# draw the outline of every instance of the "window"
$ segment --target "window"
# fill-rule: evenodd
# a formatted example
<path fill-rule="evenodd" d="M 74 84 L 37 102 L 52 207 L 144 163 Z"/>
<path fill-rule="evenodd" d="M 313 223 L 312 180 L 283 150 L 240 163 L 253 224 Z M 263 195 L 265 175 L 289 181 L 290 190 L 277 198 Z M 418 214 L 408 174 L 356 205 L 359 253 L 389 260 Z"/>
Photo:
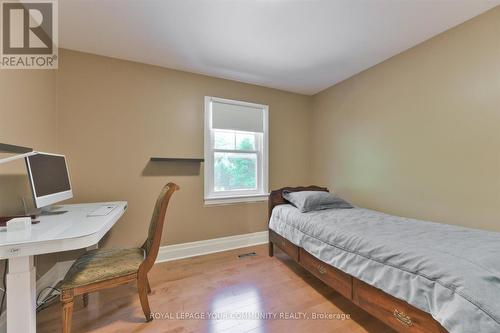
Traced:
<path fill-rule="evenodd" d="M 211 204 L 266 200 L 268 188 L 268 106 L 212 97 L 205 97 L 205 204 Z"/>

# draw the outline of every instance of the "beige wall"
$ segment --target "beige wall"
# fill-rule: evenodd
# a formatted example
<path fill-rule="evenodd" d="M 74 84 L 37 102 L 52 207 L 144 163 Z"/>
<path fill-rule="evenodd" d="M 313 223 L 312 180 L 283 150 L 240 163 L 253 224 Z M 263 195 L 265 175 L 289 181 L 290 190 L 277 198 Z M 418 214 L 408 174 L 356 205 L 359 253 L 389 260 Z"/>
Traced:
<path fill-rule="evenodd" d="M 154 200 L 161 186 L 168 181 L 178 182 L 182 189 L 173 199 L 163 244 L 173 244 L 266 230 L 266 203 L 256 203 L 209 207 L 203 205 L 203 164 L 148 163 L 150 156 L 203 156 L 203 96 L 208 95 L 270 105 L 270 188 L 313 183 L 329 186 L 355 204 L 401 215 L 495 230 L 500 230 L 500 77 L 500 7 L 487 13 L 312 97 L 179 71 L 65 50 L 60 51 L 60 71 L 0 71 L 0 141 L 31 146 L 41 150 L 58 151 L 67 154 L 75 193 L 75 202 L 128 200 L 130 209 L 112 231 L 106 242 L 107 246 L 137 246 L 144 240 Z M 23 161 L 0 167 L 0 214 L 21 212 L 20 195 L 26 195 L 26 179 Z"/>
<path fill-rule="evenodd" d="M 56 86 L 56 72 L 49 70 L 0 70 L 0 142 L 27 146 L 43 151 L 58 151 L 57 137 Z M 6 164 L 0 164 L 0 215 L 8 215 L 24 213 L 21 197 L 30 197 L 25 165 L 23 159 Z M 55 259 L 45 258 L 38 261 L 38 271 L 43 272 L 53 263 Z M 0 158 L 10 156 L 6 154 L 0 154 Z"/>
<path fill-rule="evenodd" d="M 500 39 L 500 6 L 482 15 L 314 96 L 313 109 L 314 182 L 329 186 L 355 204 L 395 214 L 500 231 Z"/>
<path fill-rule="evenodd" d="M 139 245 L 144 239 L 155 199 L 162 185 L 169 181 L 177 182 L 182 190 L 175 194 L 168 212 L 163 244 L 181 243 L 267 230 L 267 206 L 266 202 L 212 207 L 203 207 L 203 164 L 161 163 L 149 163 L 150 156 L 181 157 L 203 157 L 204 95 L 241 100 L 270 105 L 270 187 L 309 183 L 310 116 L 311 98 L 277 90 L 126 61 L 65 50 L 61 50 L 58 80 L 59 135 L 62 149 L 68 157 L 76 202 L 90 202 L 110 200 L 127 200 L 130 208 L 124 217 L 112 230 L 106 246 L 126 246 Z"/>
<path fill-rule="evenodd" d="M 57 120 L 55 90 L 56 82 L 56 72 L 42 70 L 38 71 L 0 70 L 0 142 L 28 146 L 40 150 L 57 150 Z M 16 214 L 23 211 L 20 197 L 27 194 L 25 186 L 16 186 L 22 184 L 27 184 L 27 179 L 24 161 L 21 160 L 0 165 L 0 215 Z M 10 156 L 6 154 L 0 154 L 0 158 Z"/>

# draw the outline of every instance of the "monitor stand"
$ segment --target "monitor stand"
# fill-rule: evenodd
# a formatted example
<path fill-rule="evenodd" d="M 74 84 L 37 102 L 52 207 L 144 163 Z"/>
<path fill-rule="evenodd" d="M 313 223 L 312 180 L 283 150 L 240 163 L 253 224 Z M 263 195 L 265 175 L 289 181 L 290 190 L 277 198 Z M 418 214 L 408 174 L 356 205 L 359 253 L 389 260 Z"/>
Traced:
<path fill-rule="evenodd" d="M 42 210 L 38 216 L 46 216 L 59 215 L 69 212 L 67 211 L 46 211 Z"/>
<path fill-rule="evenodd" d="M 37 216 L 48 216 L 59 215 L 67 213 L 69 211 L 57 210 L 59 208 L 56 206 L 47 206 L 49 207 L 44 207 L 38 210 L 36 213 Z"/>

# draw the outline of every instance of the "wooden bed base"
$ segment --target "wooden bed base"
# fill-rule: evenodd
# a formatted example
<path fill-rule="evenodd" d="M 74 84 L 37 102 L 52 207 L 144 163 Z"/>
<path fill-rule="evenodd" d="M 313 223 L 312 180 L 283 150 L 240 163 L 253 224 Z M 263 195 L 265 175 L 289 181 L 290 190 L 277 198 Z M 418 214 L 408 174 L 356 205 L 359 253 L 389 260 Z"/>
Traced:
<path fill-rule="evenodd" d="M 277 246 L 301 266 L 352 302 L 397 331 L 403 333 L 443 333 L 447 332 L 431 315 L 416 308 L 411 305 L 384 292 L 323 262 L 278 234 L 269 229 L 269 257 L 274 255 L 273 247 Z M 287 187 L 272 191 L 269 197 L 269 218 L 275 206 L 288 203 L 282 196 L 283 190 L 292 191 L 328 191 L 327 187 L 309 186 L 307 187 Z"/>

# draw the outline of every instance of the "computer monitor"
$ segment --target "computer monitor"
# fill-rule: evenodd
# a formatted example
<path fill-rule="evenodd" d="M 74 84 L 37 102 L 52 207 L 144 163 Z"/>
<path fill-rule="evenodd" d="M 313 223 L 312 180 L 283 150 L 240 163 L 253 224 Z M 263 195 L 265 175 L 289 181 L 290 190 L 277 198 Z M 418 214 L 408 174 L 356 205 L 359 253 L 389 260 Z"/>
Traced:
<path fill-rule="evenodd" d="M 41 208 L 73 197 L 69 173 L 64 155 L 51 154 L 45 153 L 37 153 L 37 154 L 26 158 L 27 169 L 36 208 Z"/>

